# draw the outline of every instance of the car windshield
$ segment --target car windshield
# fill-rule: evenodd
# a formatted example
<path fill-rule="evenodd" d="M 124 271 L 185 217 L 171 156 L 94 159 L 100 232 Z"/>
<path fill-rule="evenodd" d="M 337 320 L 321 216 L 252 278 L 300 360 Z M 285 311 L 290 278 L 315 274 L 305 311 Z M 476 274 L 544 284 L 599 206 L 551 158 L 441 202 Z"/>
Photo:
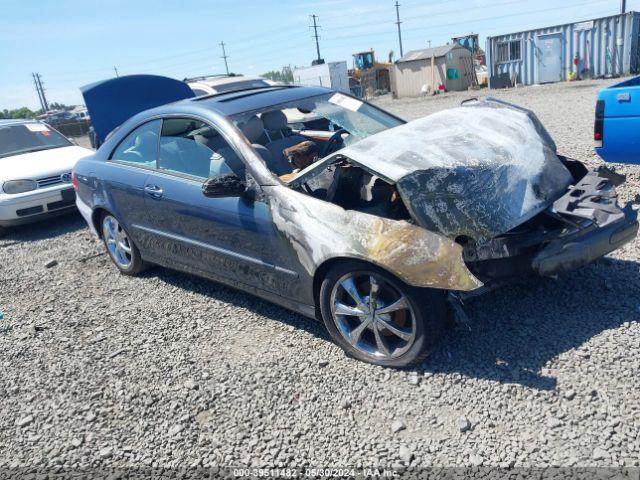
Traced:
<path fill-rule="evenodd" d="M 348 145 L 385 130 L 401 125 L 403 121 L 377 108 L 362 101 L 344 94 L 335 92 L 303 99 L 255 111 L 244 112 L 233 117 L 234 122 L 240 126 L 247 123 L 253 116 L 258 116 L 262 119 L 266 135 L 262 140 L 273 141 L 273 133 L 287 135 L 287 131 L 312 137 L 323 132 L 331 134 L 340 130 L 344 131 L 344 145 Z M 279 124 L 275 120 L 274 112 L 282 112 L 287 121 Z"/>
<path fill-rule="evenodd" d="M 22 124 L 0 125 L 0 158 L 2 158 L 43 150 L 71 146 L 71 142 L 59 133 L 46 125 L 41 123 L 26 123 Z"/>
<path fill-rule="evenodd" d="M 269 170 L 285 183 L 290 183 L 296 175 L 321 158 L 325 158 L 345 147 L 388 129 L 403 125 L 403 121 L 384 111 L 353 97 L 337 92 L 331 92 L 324 94 L 290 101 L 236 114 L 231 118 L 260 156 Z"/>

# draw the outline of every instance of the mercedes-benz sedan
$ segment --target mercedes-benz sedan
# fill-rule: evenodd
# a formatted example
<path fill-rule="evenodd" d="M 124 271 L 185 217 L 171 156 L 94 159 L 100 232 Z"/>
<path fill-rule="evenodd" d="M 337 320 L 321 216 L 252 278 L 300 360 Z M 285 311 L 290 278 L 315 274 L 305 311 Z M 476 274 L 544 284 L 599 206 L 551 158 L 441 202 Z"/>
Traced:
<path fill-rule="evenodd" d="M 617 207 L 615 186 L 625 179 L 607 170 L 589 171 L 582 163 L 557 155 L 554 142 L 532 112 L 494 100 L 475 101 L 409 123 L 356 98 L 322 88 L 280 86 L 192 98 L 148 109 L 117 125 L 103 125 L 103 132 L 116 127 L 96 154 L 77 163 L 78 206 L 93 232 L 102 239 L 116 267 L 125 274 L 137 274 L 148 264 L 163 265 L 226 283 L 311 317 L 321 318 L 335 341 L 352 357 L 386 366 L 405 366 L 422 360 L 436 344 L 445 327 L 448 305 L 504 281 L 528 275 L 553 275 L 585 265 L 634 238 L 638 227 L 635 210 Z M 292 152 L 304 152 L 308 166 L 298 171 L 299 161 Z"/>

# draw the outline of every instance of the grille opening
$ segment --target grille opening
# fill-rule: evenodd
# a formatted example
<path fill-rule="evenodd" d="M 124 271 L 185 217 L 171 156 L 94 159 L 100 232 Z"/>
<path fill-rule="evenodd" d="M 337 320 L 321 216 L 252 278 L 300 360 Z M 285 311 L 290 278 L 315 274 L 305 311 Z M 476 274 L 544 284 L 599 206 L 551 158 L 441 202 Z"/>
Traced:
<path fill-rule="evenodd" d="M 70 183 L 71 179 L 71 172 L 66 172 L 58 175 L 41 178 L 36 180 L 39 188 L 42 188 L 65 183 Z M 63 181 L 61 177 L 68 175 L 69 181 L 67 182 Z"/>
<path fill-rule="evenodd" d="M 26 208 L 24 209 L 20 209 L 16 211 L 17 216 L 22 217 L 36 214 L 41 213 L 44 211 L 43 206 L 35 206 L 33 207 Z"/>

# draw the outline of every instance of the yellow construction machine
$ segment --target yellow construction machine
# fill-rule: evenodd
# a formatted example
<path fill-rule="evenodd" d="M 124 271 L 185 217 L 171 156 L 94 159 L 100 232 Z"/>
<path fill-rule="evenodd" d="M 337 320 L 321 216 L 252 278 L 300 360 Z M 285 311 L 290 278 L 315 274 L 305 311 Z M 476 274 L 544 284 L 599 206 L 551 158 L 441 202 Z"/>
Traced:
<path fill-rule="evenodd" d="M 353 68 L 349 70 L 349 82 L 350 88 L 353 94 L 359 97 L 367 99 L 372 97 L 379 93 L 385 93 L 390 91 L 390 69 L 393 63 L 382 63 L 377 61 L 374 50 L 372 49 L 368 51 L 353 54 Z"/>

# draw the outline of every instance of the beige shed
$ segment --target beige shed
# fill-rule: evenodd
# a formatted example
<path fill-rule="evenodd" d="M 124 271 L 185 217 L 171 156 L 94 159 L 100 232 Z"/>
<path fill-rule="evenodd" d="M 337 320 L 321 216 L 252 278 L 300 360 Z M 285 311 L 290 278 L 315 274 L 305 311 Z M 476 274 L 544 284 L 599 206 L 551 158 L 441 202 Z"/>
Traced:
<path fill-rule="evenodd" d="M 449 91 L 465 90 L 472 85 L 472 78 L 474 70 L 472 52 L 468 49 L 458 44 L 452 44 L 443 46 L 410 51 L 397 61 L 390 70 L 391 91 L 395 98 L 420 96 L 427 88 L 430 92 L 442 85 Z M 432 63 L 434 67 L 432 74 Z"/>

